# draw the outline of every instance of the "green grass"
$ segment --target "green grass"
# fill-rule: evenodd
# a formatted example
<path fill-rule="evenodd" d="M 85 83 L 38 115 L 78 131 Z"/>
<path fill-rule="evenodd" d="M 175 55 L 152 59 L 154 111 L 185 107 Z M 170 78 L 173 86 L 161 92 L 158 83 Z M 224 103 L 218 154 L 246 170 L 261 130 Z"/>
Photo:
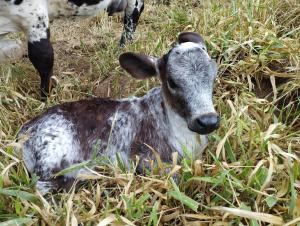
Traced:
<path fill-rule="evenodd" d="M 39 78 L 27 58 L 13 64 L 0 65 L 0 221 L 0 225 L 76 225 L 80 222 L 85 225 L 96 225 L 100 222 L 110 222 L 114 225 L 254 225 L 282 224 L 294 220 L 300 222 L 300 105 L 299 97 L 300 79 L 299 71 L 300 53 L 300 5 L 297 0 L 197 1 L 172 0 L 168 6 L 148 0 L 134 42 L 123 49 L 118 48 L 118 42 L 121 32 L 120 18 L 103 16 L 74 22 L 56 21 L 52 28 L 52 37 L 56 55 L 55 74 L 59 82 L 47 104 L 38 101 Z M 105 162 L 93 169 L 98 172 L 76 191 L 50 195 L 43 198 L 33 187 L 37 178 L 30 178 L 23 163 L 19 145 L 15 141 L 15 135 L 22 124 L 55 104 L 97 95 L 117 98 L 144 94 L 152 87 L 159 84 L 157 80 L 135 81 L 118 66 L 118 55 L 124 51 L 136 51 L 158 56 L 166 53 L 180 31 L 196 31 L 204 36 L 211 56 L 219 63 L 219 75 L 215 88 L 215 104 L 222 118 L 220 130 L 210 135 L 210 144 L 201 160 L 193 160 L 188 156 L 171 172 L 180 174 L 179 184 L 174 183 L 169 175 L 159 175 L 156 168 L 146 176 L 125 173 L 121 163 L 115 166 Z"/>

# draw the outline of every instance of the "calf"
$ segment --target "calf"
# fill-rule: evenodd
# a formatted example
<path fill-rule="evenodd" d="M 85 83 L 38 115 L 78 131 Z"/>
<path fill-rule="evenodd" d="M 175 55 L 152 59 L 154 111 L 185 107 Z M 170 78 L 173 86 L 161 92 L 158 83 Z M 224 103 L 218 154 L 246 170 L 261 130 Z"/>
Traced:
<path fill-rule="evenodd" d="M 19 42 L 7 42 L 7 40 L 3 40 L 3 36 L 9 33 L 16 32 L 21 30 L 27 33 L 28 43 L 28 55 L 30 60 L 38 72 L 41 78 L 41 93 L 42 99 L 45 99 L 50 90 L 50 81 L 53 74 L 53 64 L 54 58 L 53 49 L 50 40 L 49 18 L 54 18 L 60 16 L 87 16 L 94 15 L 101 11 L 106 10 L 110 16 L 116 12 L 124 11 L 124 31 L 121 38 L 120 44 L 124 45 L 126 40 L 132 40 L 134 32 L 138 23 L 139 18 L 144 8 L 144 0 L 0 0 L 0 63 L 10 58 L 20 56 L 22 52 L 22 48 Z"/>
<path fill-rule="evenodd" d="M 141 98 L 114 100 L 103 99 L 99 98 L 66 103 L 51 108 L 41 115 L 24 125 L 20 131 L 18 137 L 24 136 L 23 155 L 28 172 L 37 174 L 39 178 L 37 184 L 38 188 L 44 191 L 51 188 L 61 188 L 68 181 L 73 181 L 80 170 L 67 174 L 60 178 L 52 178 L 56 173 L 75 164 L 90 160 L 94 153 L 93 149 L 96 143 L 97 156 L 107 155 L 114 160 L 117 153 L 127 166 L 136 155 L 141 156 L 137 172 L 142 172 L 144 167 L 148 168 L 147 160 L 155 158 L 152 148 L 158 153 L 163 161 L 170 162 L 172 152 L 177 151 L 181 157 L 185 147 L 198 159 L 206 145 L 206 134 L 213 132 L 219 125 L 219 117 L 214 108 L 212 98 L 213 86 L 217 73 L 217 65 L 209 56 L 202 38 L 196 33 L 187 32 L 179 34 L 178 43 L 168 53 L 159 59 L 141 54 L 129 53 L 122 54 L 119 59 L 121 66 L 136 79 L 144 79 L 152 77 L 158 77 L 162 83 L 161 87 L 154 88 Z"/>

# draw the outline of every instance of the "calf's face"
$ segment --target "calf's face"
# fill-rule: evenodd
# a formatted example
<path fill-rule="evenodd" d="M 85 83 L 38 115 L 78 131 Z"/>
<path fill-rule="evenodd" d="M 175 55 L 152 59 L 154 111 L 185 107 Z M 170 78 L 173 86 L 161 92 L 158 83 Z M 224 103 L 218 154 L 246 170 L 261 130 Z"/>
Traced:
<path fill-rule="evenodd" d="M 168 54 L 159 59 L 140 54 L 126 53 L 120 56 L 120 63 L 122 67 L 135 77 L 140 79 L 158 75 L 161 79 L 164 96 L 169 106 L 186 121 L 188 128 L 192 131 L 201 134 L 206 134 L 210 133 L 219 127 L 219 117 L 214 108 L 213 103 L 213 87 L 217 72 L 217 63 L 209 57 L 203 39 L 196 33 L 186 32 L 180 34 L 178 38 L 178 44 L 171 49 Z"/>

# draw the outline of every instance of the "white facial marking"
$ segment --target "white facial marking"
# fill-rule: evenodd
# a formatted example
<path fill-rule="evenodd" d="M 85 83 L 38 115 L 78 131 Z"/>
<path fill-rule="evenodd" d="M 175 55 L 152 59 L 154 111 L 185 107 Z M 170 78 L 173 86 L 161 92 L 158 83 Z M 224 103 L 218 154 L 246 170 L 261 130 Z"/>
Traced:
<path fill-rule="evenodd" d="M 198 48 L 202 49 L 205 54 L 206 54 L 209 59 L 210 59 L 210 57 L 207 52 L 207 50 L 204 44 L 200 43 L 190 42 L 185 42 L 183 43 L 182 43 L 176 47 L 176 50 L 181 51 L 186 51 L 190 49 Z"/>

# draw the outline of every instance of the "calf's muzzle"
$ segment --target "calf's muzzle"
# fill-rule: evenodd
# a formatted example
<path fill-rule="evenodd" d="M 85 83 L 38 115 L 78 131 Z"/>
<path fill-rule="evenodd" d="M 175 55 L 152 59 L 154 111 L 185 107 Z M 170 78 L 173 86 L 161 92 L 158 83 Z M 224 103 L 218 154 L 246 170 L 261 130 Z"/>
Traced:
<path fill-rule="evenodd" d="M 220 124 L 220 118 L 218 114 L 216 113 L 205 113 L 207 114 L 203 114 L 192 119 L 190 123 L 189 124 L 189 129 L 192 131 L 203 135 L 208 134 L 212 132 L 218 128 Z"/>

